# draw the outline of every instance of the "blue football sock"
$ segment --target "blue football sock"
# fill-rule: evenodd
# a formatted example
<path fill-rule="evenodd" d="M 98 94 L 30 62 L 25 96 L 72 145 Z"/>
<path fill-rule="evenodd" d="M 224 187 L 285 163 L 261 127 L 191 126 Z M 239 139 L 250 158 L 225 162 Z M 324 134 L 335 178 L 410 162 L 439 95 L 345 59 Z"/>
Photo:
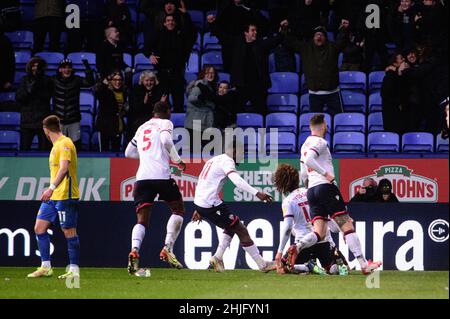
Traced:
<path fill-rule="evenodd" d="M 66 238 L 68 246 L 68 251 L 70 264 L 73 265 L 79 265 L 80 245 L 78 236 L 75 236 L 70 238 Z"/>
<path fill-rule="evenodd" d="M 37 234 L 36 237 L 41 258 L 41 262 L 50 261 L 50 239 L 49 234 L 46 232 L 42 234 Z"/>

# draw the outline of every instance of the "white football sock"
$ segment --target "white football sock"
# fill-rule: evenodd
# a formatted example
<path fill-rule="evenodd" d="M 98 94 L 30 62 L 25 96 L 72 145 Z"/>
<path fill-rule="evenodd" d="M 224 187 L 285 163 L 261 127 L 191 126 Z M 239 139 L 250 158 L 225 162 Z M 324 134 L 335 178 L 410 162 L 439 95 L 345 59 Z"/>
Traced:
<path fill-rule="evenodd" d="M 139 250 L 145 235 L 145 232 L 146 230 L 144 226 L 140 224 L 136 224 L 133 228 L 132 233 L 132 247 L 130 248 L 134 249 Z"/>
<path fill-rule="evenodd" d="M 299 252 L 303 249 L 310 247 L 317 243 L 318 239 L 316 234 L 315 232 L 311 232 L 303 237 L 297 245 L 297 249 Z"/>
<path fill-rule="evenodd" d="M 350 250 L 357 259 L 360 264 L 361 268 L 365 268 L 367 265 L 367 261 L 363 255 L 360 242 L 358 237 L 356 233 L 354 232 L 345 235 L 345 240 Z"/>
<path fill-rule="evenodd" d="M 74 264 L 70 264 L 69 267 L 69 271 L 75 274 L 79 274 L 79 266 Z"/>
<path fill-rule="evenodd" d="M 253 244 L 253 245 L 245 247 L 242 248 L 252 257 L 252 258 L 256 263 L 257 264 L 259 269 L 263 269 L 266 265 L 266 262 L 262 257 L 256 245 Z"/>
<path fill-rule="evenodd" d="M 216 251 L 214 255 L 215 257 L 221 260 L 223 260 L 223 256 L 226 249 L 230 246 L 232 239 L 232 237 L 225 233 L 222 233 L 221 240 L 220 238 L 219 244 Z"/>
<path fill-rule="evenodd" d="M 46 268 L 51 268 L 51 262 L 49 261 L 42 261 L 41 263 L 41 267 Z"/>
<path fill-rule="evenodd" d="M 167 232 L 165 242 L 165 247 L 171 252 L 173 248 L 174 243 L 176 240 L 181 230 L 181 227 L 183 223 L 183 217 L 175 214 L 172 214 L 167 224 Z"/>
<path fill-rule="evenodd" d="M 309 269 L 307 265 L 303 264 L 298 264 L 294 265 L 294 270 L 297 272 L 306 273 L 304 272 L 309 272 Z"/>

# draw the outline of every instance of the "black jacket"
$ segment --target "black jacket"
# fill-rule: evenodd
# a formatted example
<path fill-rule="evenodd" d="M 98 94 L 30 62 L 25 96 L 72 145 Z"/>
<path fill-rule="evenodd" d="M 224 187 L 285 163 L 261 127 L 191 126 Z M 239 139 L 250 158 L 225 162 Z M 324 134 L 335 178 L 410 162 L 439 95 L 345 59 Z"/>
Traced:
<path fill-rule="evenodd" d="M 238 108 L 238 97 L 235 91 L 230 91 L 226 94 L 221 96 L 216 94 L 215 102 L 214 127 L 221 129 L 225 129 L 227 127 L 236 123 L 237 114 L 240 110 Z"/>
<path fill-rule="evenodd" d="M 119 105 L 116 100 L 114 92 L 102 83 L 98 83 L 96 89 L 96 96 L 99 102 L 98 107 L 98 115 L 96 123 L 96 127 L 98 131 L 106 135 L 117 135 L 123 133 L 123 130 L 120 130 L 120 125 L 124 126 L 123 125 L 123 117 L 125 113 L 125 109 L 120 109 Z M 123 90 L 124 96 L 124 102 L 127 103 L 127 92 Z"/>
<path fill-rule="evenodd" d="M 123 60 L 123 55 L 124 51 L 123 44 L 120 42 L 115 46 L 106 40 L 100 44 L 96 53 L 96 62 L 97 72 L 100 72 L 101 77 L 105 77 L 115 71 L 121 70 L 123 71 L 127 66 Z"/>
<path fill-rule="evenodd" d="M 84 78 L 73 74 L 68 78 L 64 78 L 59 74 L 52 77 L 54 90 L 53 97 L 54 112 L 61 120 L 61 124 L 70 124 L 78 122 L 81 120 L 80 105 L 80 89 L 93 86 L 95 83 L 92 70 L 86 70 L 86 77 Z"/>

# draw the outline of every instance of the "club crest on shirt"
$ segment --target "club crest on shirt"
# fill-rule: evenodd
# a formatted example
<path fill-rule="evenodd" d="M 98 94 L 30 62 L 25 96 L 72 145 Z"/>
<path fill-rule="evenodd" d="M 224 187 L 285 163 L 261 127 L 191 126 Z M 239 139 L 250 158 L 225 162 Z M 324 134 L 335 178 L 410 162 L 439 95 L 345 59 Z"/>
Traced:
<path fill-rule="evenodd" d="M 234 216 L 235 215 L 231 214 L 228 216 L 230 220 L 234 220 Z"/>

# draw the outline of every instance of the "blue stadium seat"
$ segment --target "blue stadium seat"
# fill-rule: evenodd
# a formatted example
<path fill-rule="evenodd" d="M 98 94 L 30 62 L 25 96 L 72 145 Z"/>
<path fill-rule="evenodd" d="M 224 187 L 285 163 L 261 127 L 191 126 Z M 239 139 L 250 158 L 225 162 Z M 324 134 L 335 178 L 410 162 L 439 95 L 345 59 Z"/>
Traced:
<path fill-rule="evenodd" d="M 204 13 L 203 11 L 195 10 L 189 10 L 186 12 L 188 12 L 191 18 L 194 25 L 201 31 L 204 29 L 204 25 L 205 21 Z"/>
<path fill-rule="evenodd" d="M 266 116 L 266 127 L 268 131 L 272 128 L 276 128 L 281 132 L 291 132 L 296 134 L 297 132 L 297 123 L 298 123 L 296 114 L 290 113 L 271 113 Z"/>
<path fill-rule="evenodd" d="M 31 56 L 31 55 L 30 51 L 16 51 L 15 54 L 15 69 L 25 71 L 27 62 L 30 60 Z"/>
<path fill-rule="evenodd" d="M 137 26 L 137 19 L 138 21 L 137 15 L 138 17 L 136 7 L 129 6 L 127 2 L 127 4 L 128 8 L 130 12 L 130 17 L 131 21 L 134 26 Z"/>
<path fill-rule="evenodd" d="M 171 116 L 171 120 L 175 128 L 176 127 L 184 127 L 185 113 L 172 113 Z"/>
<path fill-rule="evenodd" d="M 25 30 L 19 30 L 17 31 L 5 33 L 5 34 L 10 40 L 12 44 L 14 49 L 24 49 L 31 50 L 33 47 L 33 32 Z"/>
<path fill-rule="evenodd" d="M 366 98 L 365 94 L 358 92 L 350 91 L 346 90 L 342 90 L 341 93 L 342 100 L 343 106 L 345 112 L 358 112 L 365 113 L 366 111 Z"/>
<path fill-rule="evenodd" d="M 299 77 L 297 73 L 289 72 L 275 72 L 270 74 L 272 86 L 268 91 L 268 93 L 298 93 L 299 89 Z"/>
<path fill-rule="evenodd" d="M 304 72 L 301 76 L 301 80 L 300 93 L 302 94 L 306 94 L 308 93 L 308 89 L 306 83 L 305 76 Z"/>
<path fill-rule="evenodd" d="M 144 40 L 145 40 L 143 32 L 139 32 L 141 33 L 138 33 L 136 40 L 137 49 L 140 50 L 142 50 L 144 47 Z"/>
<path fill-rule="evenodd" d="M 209 51 L 204 53 L 201 58 L 201 61 L 202 69 L 205 64 L 212 65 L 217 70 L 223 70 L 223 61 L 221 51 L 216 50 L 214 51 Z"/>
<path fill-rule="evenodd" d="M 399 152 L 400 148 L 400 139 L 398 133 L 388 132 L 373 132 L 368 134 L 368 151 L 371 152 Z"/>
<path fill-rule="evenodd" d="M 185 70 L 186 72 L 197 73 L 199 72 L 199 55 L 197 52 L 193 51 L 190 56 L 189 59 L 188 63 Z"/>
<path fill-rule="evenodd" d="M 341 71 L 340 73 L 339 71 L 339 76 L 340 88 L 343 89 L 356 90 L 360 90 L 365 93 L 366 89 L 366 75 L 364 72 L 356 71 Z"/>
<path fill-rule="evenodd" d="M 368 82 L 369 88 L 369 93 L 372 93 L 380 90 L 382 85 L 383 79 L 385 75 L 385 72 L 383 71 L 376 71 L 369 73 L 368 78 L 369 84 Z"/>
<path fill-rule="evenodd" d="M 148 70 L 152 70 L 155 68 L 154 67 L 151 63 L 149 58 L 147 57 L 142 53 L 139 53 L 135 55 L 134 60 L 134 67 L 136 71 Z"/>
<path fill-rule="evenodd" d="M 62 52 L 63 51 L 67 44 L 68 40 L 68 36 L 66 32 L 61 32 L 61 34 L 59 44 L 59 48 Z M 46 36 L 44 44 L 44 50 L 50 50 L 50 40 L 49 33 L 47 33 Z"/>
<path fill-rule="evenodd" d="M 230 77 L 231 77 L 229 73 L 221 72 L 216 73 L 218 74 L 219 81 L 226 81 L 230 83 Z"/>
<path fill-rule="evenodd" d="M 271 53 L 269 56 L 269 71 L 270 73 L 277 72 L 275 61 L 275 53 Z M 296 68 L 296 72 L 300 72 L 300 68 L 301 64 L 300 55 L 296 53 L 295 54 Z"/>
<path fill-rule="evenodd" d="M 311 134 L 311 132 L 302 132 L 299 134 L 298 143 L 299 149 L 300 151 L 301 147 L 306 140 Z M 331 137 L 330 133 L 327 132 L 325 136 L 325 140 L 326 140 L 330 149 L 331 149 Z"/>
<path fill-rule="evenodd" d="M 195 42 L 193 46 L 193 50 L 195 50 L 199 52 L 200 52 L 202 48 L 201 43 L 202 39 L 200 31 L 198 34 L 197 32 L 197 37 Z"/>
<path fill-rule="evenodd" d="M 448 153 L 449 151 L 449 140 L 448 138 L 444 140 L 439 133 L 436 137 L 436 152 L 443 153 Z"/>
<path fill-rule="evenodd" d="M 100 146 L 99 133 L 100 132 L 96 131 L 92 134 L 90 142 L 91 141 L 90 147 L 91 151 L 98 151 L 100 150 Z"/>
<path fill-rule="evenodd" d="M 380 93 L 381 92 L 373 92 L 375 93 L 371 93 L 369 97 L 369 113 L 376 112 L 381 112 L 382 110 L 382 99 Z"/>
<path fill-rule="evenodd" d="M 310 112 L 309 99 L 309 94 L 307 93 L 302 95 L 301 94 L 300 101 L 300 113 Z"/>
<path fill-rule="evenodd" d="M 276 142 L 270 139 L 276 134 L 267 132 L 266 135 L 266 147 L 267 151 L 271 152 L 282 153 L 286 154 L 287 153 L 291 154 L 292 153 L 296 153 L 297 150 L 296 145 L 297 141 L 296 140 L 296 134 L 289 132 L 280 132 L 276 133 L 278 141 Z M 275 145 L 271 145 L 271 141 L 273 144 Z"/>
<path fill-rule="evenodd" d="M 93 114 L 95 114 L 95 108 L 94 95 L 90 92 L 82 91 L 80 94 L 80 111 L 83 112 L 87 112 Z"/>
<path fill-rule="evenodd" d="M 184 75 L 186 83 L 189 84 L 191 82 L 196 80 L 197 78 L 197 73 L 185 72 L 185 77 Z"/>
<path fill-rule="evenodd" d="M 296 95 L 292 94 L 270 94 L 267 98 L 267 107 L 270 113 L 271 112 L 289 112 L 298 113 L 298 98 Z"/>
<path fill-rule="evenodd" d="M 140 76 L 142 72 L 137 72 L 133 74 L 132 79 L 132 86 L 134 86 L 138 85 Z"/>
<path fill-rule="evenodd" d="M 221 50 L 221 44 L 220 44 L 218 39 L 216 36 L 212 36 L 210 32 L 208 32 L 204 34 L 203 41 L 203 48 L 205 51 L 212 50 Z"/>
<path fill-rule="evenodd" d="M 360 113 L 342 113 L 334 115 L 334 132 L 346 132 L 348 131 L 365 133 L 366 129 L 365 121 L 366 121 L 365 115 Z"/>
<path fill-rule="evenodd" d="M 13 87 L 16 88 L 17 88 L 20 83 L 21 79 L 26 75 L 26 72 L 18 71 L 16 71 L 14 76 L 14 80 Z"/>
<path fill-rule="evenodd" d="M 309 122 L 312 116 L 316 114 L 321 114 L 319 113 L 304 113 L 306 114 L 301 114 L 299 118 L 299 132 L 305 132 L 310 133 L 310 129 Z M 331 132 L 332 124 L 332 120 L 330 115 L 326 113 L 321 113 L 325 115 L 325 119 L 327 123 L 327 127 L 329 132 Z"/>
<path fill-rule="evenodd" d="M 343 52 L 339 53 L 338 58 L 338 68 L 340 69 L 342 65 L 343 61 L 343 53 L 341 53 Z"/>
<path fill-rule="evenodd" d="M 93 115 L 90 113 L 85 112 L 81 112 L 81 121 L 80 123 L 82 132 L 86 132 L 90 134 L 92 133 L 93 129 Z"/>
<path fill-rule="evenodd" d="M 384 131 L 383 120 L 382 113 L 380 112 L 375 112 L 368 115 L 368 128 L 369 132 Z"/>
<path fill-rule="evenodd" d="M 131 54 L 127 53 L 124 53 L 123 55 L 123 59 L 126 65 L 130 67 L 134 66 L 133 65 L 132 58 Z"/>
<path fill-rule="evenodd" d="M 85 70 L 85 67 L 82 61 L 84 59 L 88 60 L 89 65 L 93 68 L 95 69 L 96 65 L 96 54 L 91 52 L 75 52 L 67 54 L 67 58 L 71 60 L 73 64 L 73 68 L 76 70 Z"/>
<path fill-rule="evenodd" d="M 16 131 L 3 130 L 1 131 L 0 132 L 0 150 L 7 150 L 12 151 L 19 150 L 20 144 L 20 133 Z"/>
<path fill-rule="evenodd" d="M 253 113 L 238 113 L 237 116 L 237 123 L 236 121 L 237 126 L 242 128 L 244 129 L 248 127 L 258 128 L 262 128 L 264 125 L 264 120 L 262 115 L 261 114 Z"/>
<path fill-rule="evenodd" d="M 35 54 L 38 56 L 39 56 L 45 60 L 47 60 L 46 61 L 48 65 L 48 70 L 57 70 L 59 66 L 60 61 L 64 59 L 64 54 L 59 52 L 39 52 Z"/>
<path fill-rule="evenodd" d="M 434 137 L 431 133 L 419 132 L 412 132 L 403 134 L 402 139 L 402 152 L 416 152 L 420 153 L 429 152 L 433 152 L 434 144 Z"/>
<path fill-rule="evenodd" d="M 19 130 L 20 128 L 21 114 L 18 112 L 0 112 L 0 130 Z"/>
<path fill-rule="evenodd" d="M 25 4 L 27 5 L 22 4 L 20 7 L 20 8 L 22 12 L 21 16 L 22 20 L 22 23 L 27 26 L 32 26 L 34 21 L 35 16 L 35 12 L 34 3 L 30 4 Z"/>
<path fill-rule="evenodd" d="M 91 137 L 90 133 L 86 131 L 82 131 L 81 134 L 81 151 L 90 151 L 90 141 Z"/>
<path fill-rule="evenodd" d="M 327 31 L 327 40 L 333 42 L 335 41 L 335 37 L 334 33 L 329 31 L 328 33 Z"/>
<path fill-rule="evenodd" d="M 0 92 L 0 102 L 15 101 L 15 92 Z"/>
<path fill-rule="evenodd" d="M 334 152 L 339 153 L 361 153 L 365 152 L 365 134 L 358 132 L 341 132 L 337 133 L 334 133 L 333 140 L 333 148 Z"/>

